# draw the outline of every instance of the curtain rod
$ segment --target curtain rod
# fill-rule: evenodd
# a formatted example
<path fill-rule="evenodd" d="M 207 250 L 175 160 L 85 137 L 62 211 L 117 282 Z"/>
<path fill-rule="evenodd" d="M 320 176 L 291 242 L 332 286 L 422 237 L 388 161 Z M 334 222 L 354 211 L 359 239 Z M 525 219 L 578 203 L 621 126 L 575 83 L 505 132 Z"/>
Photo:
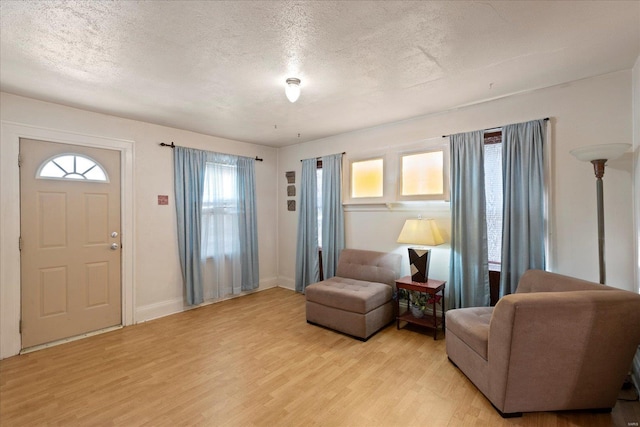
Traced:
<path fill-rule="evenodd" d="M 174 148 L 178 146 L 174 145 L 174 142 L 171 142 L 171 144 L 161 143 L 159 145 L 164 147 L 168 147 L 173 149 Z M 263 159 L 256 156 L 255 159 L 257 161 L 263 161 Z"/>
<path fill-rule="evenodd" d="M 497 131 L 502 130 L 502 126 L 498 127 L 497 127 L 485 129 L 481 130 L 484 132 L 491 131 Z M 546 121 L 550 121 L 548 120 L 551 118 L 547 117 L 542 120 Z M 441 137 L 445 138 L 450 136 L 452 135 L 444 135 Z"/>
<path fill-rule="evenodd" d="M 322 159 L 322 155 L 321 157 L 317 157 L 314 159 L 318 160 L 321 160 Z M 347 152 L 343 152 L 339 154 L 345 155 L 346 153 Z M 301 159 L 300 162 L 301 162 L 305 159 Z"/>

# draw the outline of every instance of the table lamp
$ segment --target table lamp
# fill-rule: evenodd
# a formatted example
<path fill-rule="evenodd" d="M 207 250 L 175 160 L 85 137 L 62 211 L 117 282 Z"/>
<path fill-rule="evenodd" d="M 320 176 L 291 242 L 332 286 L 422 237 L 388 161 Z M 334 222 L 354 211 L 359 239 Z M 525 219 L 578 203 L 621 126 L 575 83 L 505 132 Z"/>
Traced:
<path fill-rule="evenodd" d="M 403 243 L 433 246 L 445 243 L 434 219 L 407 219 L 396 242 Z M 411 275 L 412 281 L 424 283 L 428 281 L 428 274 L 430 259 L 430 249 L 412 247 L 408 249 Z"/>

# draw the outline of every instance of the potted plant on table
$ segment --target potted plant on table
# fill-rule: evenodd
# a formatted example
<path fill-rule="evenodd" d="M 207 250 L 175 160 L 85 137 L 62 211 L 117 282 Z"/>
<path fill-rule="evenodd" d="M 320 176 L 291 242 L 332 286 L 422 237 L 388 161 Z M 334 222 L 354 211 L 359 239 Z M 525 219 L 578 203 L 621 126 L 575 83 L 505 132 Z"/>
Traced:
<path fill-rule="evenodd" d="M 442 295 L 431 295 L 423 292 L 401 289 L 396 293 L 394 293 L 394 299 L 405 300 L 407 301 L 407 308 L 415 318 L 420 318 L 424 317 L 427 305 L 434 305 L 440 303 L 442 299 Z"/>
<path fill-rule="evenodd" d="M 421 318 L 424 316 L 427 303 L 428 299 L 428 295 L 422 292 L 414 291 L 409 290 L 408 303 L 409 309 L 412 315 L 417 318 Z"/>
<path fill-rule="evenodd" d="M 427 294 L 421 292 L 410 290 L 400 289 L 398 293 L 393 297 L 402 300 L 407 300 L 407 307 L 410 312 L 414 317 L 418 318 L 422 318 L 425 313 L 426 306 L 430 301 Z"/>

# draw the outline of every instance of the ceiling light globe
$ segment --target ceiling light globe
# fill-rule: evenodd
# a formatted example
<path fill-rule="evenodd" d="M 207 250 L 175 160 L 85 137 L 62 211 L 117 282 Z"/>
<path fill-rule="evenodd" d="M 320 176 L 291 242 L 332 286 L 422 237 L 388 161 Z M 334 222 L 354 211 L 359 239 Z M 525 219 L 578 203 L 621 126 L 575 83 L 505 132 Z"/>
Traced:
<path fill-rule="evenodd" d="M 300 95 L 300 79 L 294 78 L 288 78 L 286 81 L 285 93 L 290 102 L 296 102 Z"/>

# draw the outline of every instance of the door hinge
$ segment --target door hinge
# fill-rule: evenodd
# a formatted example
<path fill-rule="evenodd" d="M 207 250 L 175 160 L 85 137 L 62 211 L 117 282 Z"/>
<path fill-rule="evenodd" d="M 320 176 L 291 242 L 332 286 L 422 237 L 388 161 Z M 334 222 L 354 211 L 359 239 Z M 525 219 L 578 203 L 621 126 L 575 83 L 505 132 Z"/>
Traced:
<path fill-rule="evenodd" d="M 19 333 L 22 333 L 22 320 L 19 320 Z"/>
<path fill-rule="evenodd" d="M 21 243 L 23 242 L 21 236 L 19 238 L 19 251 L 23 250 L 22 249 L 23 244 Z"/>
<path fill-rule="evenodd" d="M 21 167 L 22 163 L 22 157 L 20 153 L 19 152 L 18 159 L 18 167 Z"/>

